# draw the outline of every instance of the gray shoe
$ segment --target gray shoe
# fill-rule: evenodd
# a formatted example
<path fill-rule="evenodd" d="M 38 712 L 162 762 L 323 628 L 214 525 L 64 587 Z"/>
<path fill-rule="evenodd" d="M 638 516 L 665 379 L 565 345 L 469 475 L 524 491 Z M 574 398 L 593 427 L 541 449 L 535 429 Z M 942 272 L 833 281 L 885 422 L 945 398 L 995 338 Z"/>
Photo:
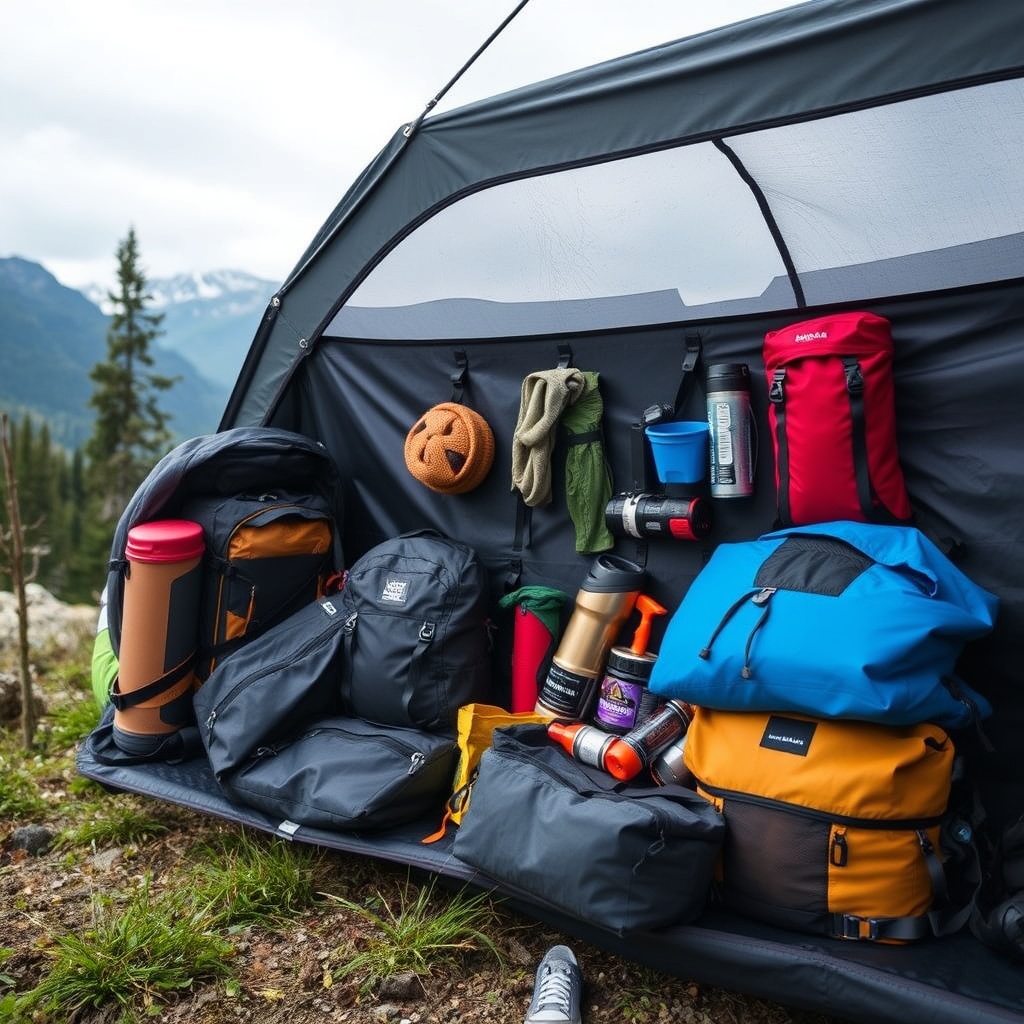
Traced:
<path fill-rule="evenodd" d="M 549 949 L 543 958 L 537 970 L 533 998 L 524 1024 L 581 1024 L 581 1001 L 582 975 L 575 956 L 567 946 L 557 945 Z"/>

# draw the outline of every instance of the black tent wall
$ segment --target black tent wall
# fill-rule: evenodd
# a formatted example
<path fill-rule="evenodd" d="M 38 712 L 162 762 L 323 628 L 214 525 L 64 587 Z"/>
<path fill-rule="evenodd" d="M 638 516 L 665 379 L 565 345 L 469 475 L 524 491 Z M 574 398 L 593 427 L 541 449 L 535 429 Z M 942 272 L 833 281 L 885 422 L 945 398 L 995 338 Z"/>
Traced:
<path fill-rule="evenodd" d="M 411 136 L 400 131 L 344 197 L 267 310 L 225 414 L 222 428 L 273 425 L 322 442 L 339 466 L 344 498 L 344 552 L 349 561 L 385 537 L 430 524 L 476 546 L 490 571 L 495 601 L 514 582 L 546 584 L 574 594 L 593 556 L 576 554 L 560 470 L 564 448 L 556 446 L 553 504 L 533 512 L 525 529 L 510 488 L 509 455 L 523 376 L 569 357 L 578 368 L 600 372 L 606 451 L 620 490 L 630 470 L 629 427 L 644 407 L 674 399 L 688 332 L 699 332 L 707 362 L 747 362 L 755 379 L 754 405 L 762 442 L 754 499 L 715 502 L 715 528 L 706 543 L 618 541 L 618 552 L 645 561 L 652 596 L 668 607 L 675 606 L 716 543 L 757 536 L 773 526 L 774 496 L 760 346 L 766 331 L 834 308 L 852 308 L 848 295 L 806 306 L 804 284 L 794 269 L 780 300 L 735 314 L 715 310 L 601 328 L 479 333 L 360 328 L 415 322 L 427 307 L 347 315 L 346 302 L 364 279 L 417 226 L 462 198 L 520 177 L 882 104 L 958 87 L 1024 76 L 1024 5 L 1014 0 L 818 0 L 425 119 Z M 1020 670 L 1024 660 L 1024 468 L 1018 416 L 1024 385 L 1024 250 L 1019 233 L 1006 231 L 1001 273 L 986 281 L 941 285 L 933 274 L 926 289 L 885 291 L 888 268 L 855 303 L 891 319 L 896 343 L 895 373 L 900 454 L 919 527 L 944 546 L 966 574 L 1001 598 L 996 630 L 967 650 L 960 669 L 996 708 L 984 729 L 996 749 L 978 770 L 990 819 L 996 826 L 1024 812 L 1024 697 Z M 524 893 L 506 893 L 523 909 L 571 933 L 671 973 L 862 1021 L 974 1022 L 1024 1020 L 1021 969 L 966 934 L 899 948 L 815 939 L 753 924 L 711 906 L 698 924 L 622 939 L 539 905 Z M 459 355 L 466 363 L 464 400 L 488 420 L 496 437 L 496 467 L 478 490 L 454 498 L 429 491 L 410 476 L 401 457 L 404 435 L 425 407 L 448 399 Z M 277 823 L 225 801 L 203 762 L 111 768 L 97 763 L 86 744 L 78 762 L 85 775 L 275 832 Z M 436 822 L 373 837 L 299 829 L 294 839 L 411 864 L 453 881 L 492 885 L 452 856 L 450 840 L 429 848 L 418 841 Z M 506 685 L 511 628 L 495 608 L 499 688 Z M 699 390 L 683 414 L 703 416 Z"/>

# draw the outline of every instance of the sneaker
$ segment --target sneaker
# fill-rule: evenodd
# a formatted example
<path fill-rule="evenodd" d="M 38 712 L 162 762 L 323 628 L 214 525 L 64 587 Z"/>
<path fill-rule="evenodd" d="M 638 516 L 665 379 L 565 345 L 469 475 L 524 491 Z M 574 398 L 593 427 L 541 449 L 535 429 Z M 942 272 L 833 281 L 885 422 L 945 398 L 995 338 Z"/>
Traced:
<path fill-rule="evenodd" d="M 582 983 L 582 975 L 575 956 L 569 948 L 563 945 L 556 945 L 549 949 L 543 958 L 537 970 L 533 998 L 524 1024 L 581 1024 L 581 1012 L 580 1007 Z"/>

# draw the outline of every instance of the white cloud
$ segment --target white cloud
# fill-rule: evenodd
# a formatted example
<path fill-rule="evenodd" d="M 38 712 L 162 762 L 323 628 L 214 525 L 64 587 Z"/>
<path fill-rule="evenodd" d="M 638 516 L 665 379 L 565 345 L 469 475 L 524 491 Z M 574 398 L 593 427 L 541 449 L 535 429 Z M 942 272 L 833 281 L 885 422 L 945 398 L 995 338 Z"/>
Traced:
<path fill-rule="evenodd" d="M 350 183 L 402 123 L 416 116 L 514 7 L 514 0 L 378 0 L 370 4 L 338 0 L 173 0 L 163 4 L 125 0 L 40 0 L 21 5 L 0 36 L 0 222 L 0 255 L 19 255 L 42 263 L 69 285 L 110 281 L 117 243 L 133 225 L 150 276 L 231 266 L 281 281 Z M 439 106 L 439 110 L 570 69 L 781 6 L 784 0 L 720 0 L 715 5 L 662 0 L 532 0 Z"/>

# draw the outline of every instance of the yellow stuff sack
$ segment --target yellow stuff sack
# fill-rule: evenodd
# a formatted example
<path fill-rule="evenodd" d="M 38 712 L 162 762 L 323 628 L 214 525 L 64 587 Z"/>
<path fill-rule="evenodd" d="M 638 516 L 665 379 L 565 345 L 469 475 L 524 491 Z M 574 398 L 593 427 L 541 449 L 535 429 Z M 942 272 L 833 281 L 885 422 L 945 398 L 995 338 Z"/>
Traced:
<path fill-rule="evenodd" d="M 513 713 L 502 707 L 479 703 L 470 703 L 460 707 L 457 714 L 457 742 L 459 754 L 453 780 L 452 793 L 446 804 L 444 818 L 438 831 L 421 841 L 427 843 L 434 842 L 443 836 L 449 822 L 459 826 L 469 805 L 471 787 L 476 775 L 481 755 L 491 745 L 493 732 L 497 727 L 527 723 L 546 723 L 550 717 L 528 712 Z"/>
<path fill-rule="evenodd" d="M 946 902 L 940 831 L 951 793 L 955 749 L 946 731 L 934 725 L 890 726 L 851 720 L 816 719 L 788 713 L 730 712 L 700 708 L 687 733 L 684 758 L 701 794 L 723 813 L 727 830 L 715 887 L 719 899 L 743 915 L 787 928 L 839 938 L 883 942 L 906 942 L 960 925 L 938 921 Z"/>

